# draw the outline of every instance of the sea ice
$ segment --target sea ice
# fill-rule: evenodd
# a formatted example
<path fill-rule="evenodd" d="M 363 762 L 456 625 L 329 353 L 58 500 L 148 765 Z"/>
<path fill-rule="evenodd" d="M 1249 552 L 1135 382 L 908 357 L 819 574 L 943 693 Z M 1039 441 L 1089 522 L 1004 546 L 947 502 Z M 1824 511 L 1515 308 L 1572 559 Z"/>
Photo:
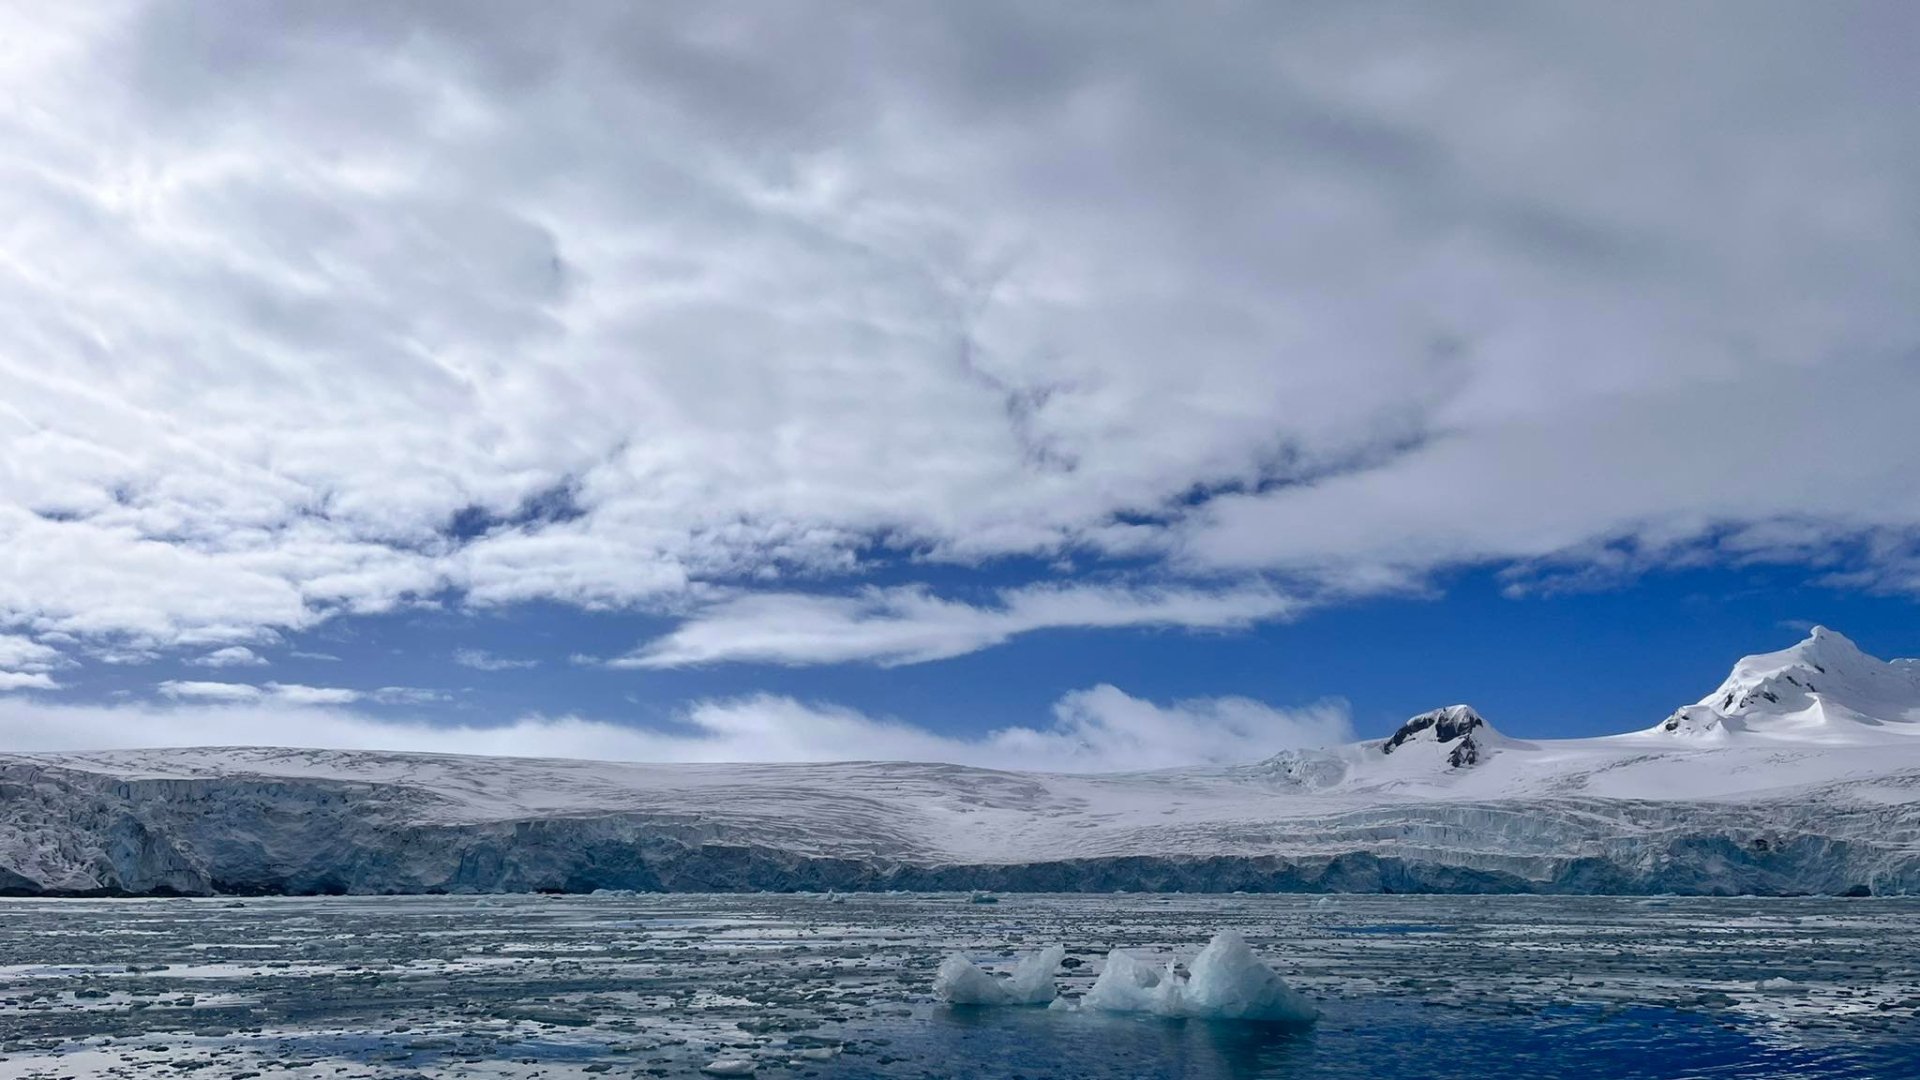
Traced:
<path fill-rule="evenodd" d="M 1255 954 L 1238 932 L 1230 930 L 1217 933 L 1193 961 L 1189 978 L 1182 980 L 1171 964 L 1161 971 L 1125 950 L 1111 951 L 1104 970 L 1085 999 L 1086 1007 L 1111 1012 L 1138 1012 L 1177 1017 L 1295 1023 L 1307 1023 L 1319 1017 L 1318 1009 Z"/>
<path fill-rule="evenodd" d="M 1056 993 L 1053 976 L 1065 956 L 1065 946 L 1055 945 L 1039 950 L 1023 959 L 1009 979 L 998 979 L 984 971 L 961 954 L 952 954 L 943 961 L 934 980 L 934 993 L 945 1001 L 958 1005 L 1046 1005 L 1054 1000 Z"/>

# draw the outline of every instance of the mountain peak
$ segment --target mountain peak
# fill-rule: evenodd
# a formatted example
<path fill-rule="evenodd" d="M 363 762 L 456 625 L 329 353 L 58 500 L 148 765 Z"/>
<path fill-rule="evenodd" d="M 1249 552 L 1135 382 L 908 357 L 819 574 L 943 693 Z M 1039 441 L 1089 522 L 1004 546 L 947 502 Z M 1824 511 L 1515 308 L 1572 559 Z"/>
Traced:
<path fill-rule="evenodd" d="M 1845 662 L 1868 660 L 1879 662 L 1863 651 L 1847 635 L 1816 624 L 1805 638 L 1782 653 L 1796 654 L 1809 660 L 1831 660 Z M 1770 656 L 1781 654 L 1762 654 Z"/>
<path fill-rule="evenodd" d="M 1863 652 L 1849 637 L 1823 626 L 1815 626 L 1804 639 L 1787 649 L 1743 657 L 1715 692 L 1669 716 L 1656 730 L 1679 735 L 1723 737 L 1731 733 L 1746 732 L 1781 737 L 1846 739 L 1883 724 L 1920 720 L 1920 675 L 1914 665 L 1898 661 L 1889 663 Z"/>

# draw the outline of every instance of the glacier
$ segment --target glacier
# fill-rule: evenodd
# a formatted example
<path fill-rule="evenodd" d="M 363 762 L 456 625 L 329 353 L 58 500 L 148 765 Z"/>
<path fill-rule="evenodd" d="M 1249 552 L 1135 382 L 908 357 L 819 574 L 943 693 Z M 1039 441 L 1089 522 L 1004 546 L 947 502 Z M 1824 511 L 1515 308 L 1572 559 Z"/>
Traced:
<path fill-rule="evenodd" d="M 1583 740 L 1510 738 L 1465 704 L 1416 716 L 1385 739 L 1283 754 L 1252 764 L 1103 775 L 1052 775 L 903 762 L 676 765 L 252 747 L 0 754 L 0 893 L 18 895 L 376 894 L 561 891 L 1158 891 L 1886 895 L 1920 892 L 1920 662 L 1871 658 L 1842 635 L 1820 627 L 1791 649 L 1744 658 L 1713 693 L 1640 731 Z"/>

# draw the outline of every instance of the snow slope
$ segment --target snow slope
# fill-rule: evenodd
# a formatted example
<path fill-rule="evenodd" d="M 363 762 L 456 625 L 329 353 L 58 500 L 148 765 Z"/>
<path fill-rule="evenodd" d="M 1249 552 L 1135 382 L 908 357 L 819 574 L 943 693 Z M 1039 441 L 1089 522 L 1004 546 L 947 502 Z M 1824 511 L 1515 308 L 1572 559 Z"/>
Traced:
<path fill-rule="evenodd" d="M 1744 658 L 1714 694 L 1643 731 L 1597 739 L 1528 741 L 1506 737 L 1464 704 L 1417 716 L 1388 738 L 1221 768 L 1088 776 L 1009 773 L 933 764 L 665 765 L 262 748 L 210 748 L 0 756 L 0 890 L 19 892 L 384 892 L 618 888 L 1219 889 L 1684 892 L 1920 892 L 1920 664 L 1877 661 L 1837 634 L 1821 628 L 1790 650 Z"/>

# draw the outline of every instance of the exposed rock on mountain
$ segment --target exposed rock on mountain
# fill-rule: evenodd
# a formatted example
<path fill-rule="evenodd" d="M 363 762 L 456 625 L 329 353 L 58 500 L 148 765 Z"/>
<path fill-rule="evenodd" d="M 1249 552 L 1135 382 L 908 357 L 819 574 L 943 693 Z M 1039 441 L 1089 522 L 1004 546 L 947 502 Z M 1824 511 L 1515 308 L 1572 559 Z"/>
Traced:
<path fill-rule="evenodd" d="M 1450 768 L 1468 767 L 1478 763 L 1486 752 L 1482 745 L 1491 743 L 1492 730 L 1475 710 L 1466 705 L 1455 705 L 1420 714 L 1410 719 L 1382 744 L 1381 752 L 1387 754 L 1412 741 L 1421 740 L 1449 747 L 1445 758 Z"/>

